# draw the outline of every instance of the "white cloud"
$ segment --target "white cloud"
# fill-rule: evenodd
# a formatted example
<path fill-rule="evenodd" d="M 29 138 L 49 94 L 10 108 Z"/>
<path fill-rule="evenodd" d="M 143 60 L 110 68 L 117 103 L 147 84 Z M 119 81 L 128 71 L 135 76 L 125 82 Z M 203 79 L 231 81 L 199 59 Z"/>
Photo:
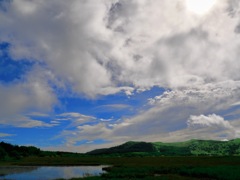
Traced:
<path fill-rule="evenodd" d="M 94 140 L 100 138 L 111 142 L 104 145 L 108 146 L 113 145 L 110 143 L 117 143 L 119 144 L 130 140 L 147 141 L 182 141 L 192 139 L 217 139 L 215 140 L 230 139 L 239 137 L 238 133 L 240 126 L 233 126 L 229 121 L 225 121 L 223 117 L 215 115 L 214 113 L 228 110 L 231 106 L 239 97 L 240 92 L 239 83 L 231 82 L 226 82 L 215 84 L 210 83 L 200 88 L 179 90 L 165 92 L 163 95 L 151 99 L 152 105 L 138 114 L 128 119 L 124 119 L 114 122 L 107 122 L 90 125 L 82 125 L 76 130 L 64 132 L 61 136 L 72 140 L 75 142 L 83 139 Z M 94 149 L 94 143 L 92 146 L 88 146 L 88 149 Z M 200 114 L 210 114 L 208 117 Z M 83 149 L 85 149 L 85 145 L 82 145 Z M 238 118 L 234 121 L 238 122 Z M 72 135 L 73 131 L 76 135 Z M 187 124 L 187 119 L 188 121 L 188 127 Z"/>
<path fill-rule="evenodd" d="M 216 127 L 216 126 L 229 129 L 234 129 L 234 128 L 229 122 L 224 120 L 224 118 L 215 114 L 211 114 L 213 115 L 204 116 L 206 115 L 195 116 L 191 115 L 187 122 L 188 126 L 189 127 L 193 127 L 197 126 L 204 127 Z"/>
<path fill-rule="evenodd" d="M 49 117 L 49 114 L 47 114 L 36 112 L 30 112 L 32 113 L 28 113 L 27 116 L 31 116 L 42 117 Z"/>
<path fill-rule="evenodd" d="M 61 117 L 78 118 L 82 118 L 91 119 L 95 117 L 88 116 L 75 112 L 67 112 L 69 113 L 64 113 L 57 115 Z"/>
<path fill-rule="evenodd" d="M 70 121 L 70 124 L 65 128 L 73 127 L 77 127 L 77 126 L 91 122 L 95 122 L 98 120 L 95 117 L 81 114 L 76 112 L 66 112 L 68 113 L 63 113 L 56 116 L 58 117 L 54 120 L 59 122 L 62 121 Z"/>
<path fill-rule="evenodd" d="M 132 85 L 138 89 L 148 88 L 156 85 L 171 88 L 178 88 L 184 86 L 200 86 L 207 82 L 218 82 L 224 80 L 239 80 L 239 66 L 235 66 L 238 62 L 239 54 L 237 50 L 239 45 L 238 36 L 233 30 L 238 23 L 239 18 L 233 18 L 224 12 L 229 5 L 227 0 L 217 2 L 211 12 L 202 18 L 193 16 L 186 9 L 183 2 L 179 0 L 170 2 L 166 0 L 160 1 L 129 1 L 123 0 L 115 1 L 101 0 L 97 2 L 92 0 L 88 1 L 74 1 L 70 3 L 63 1 L 40 1 L 16 0 L 9 5 L 8 11 L 1 12 L 1 39 L 12 43 L 11 49 L 12 55 L 15 59 L 30 58 L 43 62 L 51 69 L 55 76 L 61 78 L 66 84 L 70 84 L 73 91 L 93 97 L 99 94 L 105 95 L 118 92 L 122 90 L 130 94 L 132 93 L 120 84 Z"/>
<path fill-rule="evenodd" d="M 184 87 L 200 86 L 209 82 L 218 82 L 228 80 L 239 80 L 239 71 L 238 60 L 239 54 L 237 50 L 239 45 L 238 36 L 233 30 L 238 22 L 238 18 L 233 18 L 223 12 L 229 5 L 227 0 L 219 1 L 210 13 L 203 18 L 196 18 L 187 12 L 183 2 L 179 0 L 171 1 L 129 1 L 123 0 L 115 1 L 101 0 L 97 2 L 92 0 L 88 1 L 74 1 L 70 3 L 63 1 L 40 1 L 16 0 L 9 4 L 8 10 L 1 13 L 1 39 L 13 43 L 10 49 L 15 59 L 28 58 L 44 62 L 54 75 L 59 78 L 75 92 L 81 94 L 83 93 L 90 97 L 94 97 L 99 94 L 105 95 L 124 91 L 131 96 L 133 88 L 140 89 L 147 89 L 155 85 L 174 89 Z"/>
<path fill-rule="evenodd" d="M 230 106 L 239 106 L 240 105 L 240 101 L 234 103 Z"/>
<path fill-rule="evenodd" d="M 165 137 L 164 141 L 182 141 L 192 139 L 203 139 L 210 140 L 208 139 L 217 140 L 228 140 L 240 137 L 239 131 L 240 129 L 239 123 L 239 119 L 232 121 L 228 121 L 224 119 L 224 118 L 220 116 L 215 114 L 212 114 L 207 116 L 203 115 L 195 116 L 191 115 L 187 122 L 188 127 L 174 132 L 171 132 L 168 137 Z"/>
<path fill-rule="evenodd" d="M 222 81 L 224 82 L 216 83 L 208 83 L 199 87 L 184 88 L 177 90 L 173 90 L 164 92 L 162 95 L 149 99 L 149 104 L 152 105 L 170 105 L 170 106 L 174 104 L 177 105 L 185 105 L 189 104 L 194 106 L 198 106 L 202 110 L 206 110 L 210 108 L 212 110 L 216 110 L 230 107 L 234 102 L 240 98 L 239 94 L 240 90 L 240 81 Z"/>
<path fill-rule="evenodd" d="M 64 113 L 57 116 L 61 117 L 65 118 L 63 117 L 68 118 L 74 118 L 81 119 L 85 121 L 86 120 L 90 120 L 97 119 L 95 117 L 81 114 L 76 112 L 67 112 L 69 113 Z"/>
<path fill-rule="evenodd" d="M 11 115 L 4 117 L 4 116 L 0 118 L 0 123 L 1 125 L 12 126 L 22 128 L 27 128 L 44 127 L 52 127 L 57 125 L 55 124 L 45 123 L 45 122 L 35 119 L 30 118 L 26 116 L 20 115 L 14 115 L 10 116 Z"/>
<path fill-rule="evenodd" d="M 113 118 L 106 119 L 100 118 L 100 121 L 105 122 L 109 122 L 113 120 Z"/>
<path fill-rule="evenodd" d="M 13 134 L 1 133 L 0 132 L 0 137 L 4 137 L 15 136 Z"/>
<path fill-rule="evenodd" d="M 46 70 L 40 70 L 36 65 L 35 68 L 24 77 L 18 80 L 14 81 L 14 83 L 0 83 L 0 97 L 1 101 L 0 106 L 0 124 L 10 125 L 14 125 L 22 127 L 47 126 L 46 124 L 40 121 L 32 120 L 28 116 L 32 113 L 30 112 L 39 111 L 37 116 L 42 115 L 51 111 L 53 106 L 57 104 L 57 99 L 54 93 L 52 88 L 49 84 L 49 78 Z"/>
<path fill-rule="evenodd" d="M 10 115 L 16 113 L 20 112 L 24 112 L 26 110 L 36 110 L 40 109 L 42 111 L 47 111 L 51 110 L 52 106 L 56 101 L 55 96 L 44 82 L 35 82 L 31 81 L 33 82 L 23 82 L 12 85 L 7 85 L 7 86 L 0 84 L 0 98 L 2 102 L 0 105 L 0 115 L 2 116 L 10 114 Z"/>
<path fill-rule="evenodd" d="M 23 81 L 13 82 L 7 86 L 0 85 L 0 99 L 6 103 L 0 105 L 0 113 L 1 117 L 24 113 L 28 111 L 48 111 L 57 103 L 57 95 L 53 87 L 68 91 L 69 87 L 74 94 L 93 98 L 103 95 L 114 94 L 123 90 L 127 95 L 132 95 L 134 91 L 149 89 L 154 86 L 159 86 L 170 90 L 161 95 L 150 100 L 152 107 L 141 112 L 132 118 L 123 120 L 110 128 L 103 122 L 96 125 L 86 125 L 79 127 L 80 132 L 79 137 L 91 137 L 90 141 L 98 136 L 108 139 L 113 137 L 121 141 L 131 138 L 148 139 L 157 139 L 167 132 L 177 132 L 186 127 L 185 123 L 190 115 L 212 114 L 222 110 L 226 110 L 240 98 L 239 33 L 239 0 L 218 0 L 210 12 L 202 16 L 195 16 L 187 10 L 182 0 L 163 0 L 159 1 L 153 0 L 101 0 L 97 1 L 93 0 L 84 1 L 72 0 L 71 3 L 63 0 L 13 0 L 0 11 L 0 42 L 5 41 L 11 43 L 10 50 L 11 56 L 16 60 L 29 59 L 40 64 L 41 68 L 34 68 L 25 76 Z M 76 122 L 75 127 L 95 119 L 89 117 L 85 117 L 79 114 L 68 114 L 69 116 L 59 118 L 72 119 Z M 1 124 L 8 121 L 0 119 Z"/>

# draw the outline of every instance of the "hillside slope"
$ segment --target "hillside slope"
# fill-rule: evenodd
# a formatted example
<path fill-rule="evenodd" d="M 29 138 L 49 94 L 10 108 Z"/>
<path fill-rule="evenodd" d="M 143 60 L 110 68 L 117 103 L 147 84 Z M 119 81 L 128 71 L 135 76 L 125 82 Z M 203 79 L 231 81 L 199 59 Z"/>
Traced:
<path fill-rule="evenodd" d="M 158 155 L 171 156 L 176 156 L 199 155 L 216 155 L 221 156 L 236 155 L 240 155 L 240 139 L 233 139 L 235 140 L 225 141 L 203 140 L 192 140 L 183 142 L 171 143 L 167 143 L 157 142 L 153 143 L 147 142 L 128 142 L 118 146 L 109 148 L 101 149 L 94 150 L 87 153 L 87 154 L 92 155 L 115 155 L 113 154 L 124 155 L 129 154 L 136 155 L 153 155 L 160 156 Z"/>
<path fill-rule="evenodd" d="M 152 153 L 157 151 L 154 144 L 153 143 L 141 142 L 136 142 L 130 141 L 118 146 L 109 148 L 99 149 L 94 150 L 87 153 L 88 154 L 107 154 L 122 153 L 126 153 L 143 152 L 150 152 Z"/>

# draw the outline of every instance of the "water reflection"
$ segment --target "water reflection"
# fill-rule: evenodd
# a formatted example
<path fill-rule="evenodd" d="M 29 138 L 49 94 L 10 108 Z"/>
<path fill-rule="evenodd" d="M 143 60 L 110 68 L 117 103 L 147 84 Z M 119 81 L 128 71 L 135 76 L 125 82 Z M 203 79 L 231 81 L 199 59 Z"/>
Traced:
<path fill-rule="evenodd" d="M 23 173 L 30 172 L 34 170 L 36 170 L 40 167 L 33 167 L 25 166 L 27 167 L 12 166 L 7 166 L 5 167 L 0 167 L 0 176 L 2 176 L 10 174 L 14 174 Z"/>
<path fill-rule="evenodd" d="M 51 166 L 33 167 L 21 167 L 17 166 L 19 167 L 0 167 L 0 179 L 22 180 L 44 180 L 42 179 L 49 180 L 56 179 L 60 178 L 67 179 L 79 177 L 93 176 L 97 176 L 105 172 L 101 169 L 107 166 L 67 166 L 55 167 Z"/>

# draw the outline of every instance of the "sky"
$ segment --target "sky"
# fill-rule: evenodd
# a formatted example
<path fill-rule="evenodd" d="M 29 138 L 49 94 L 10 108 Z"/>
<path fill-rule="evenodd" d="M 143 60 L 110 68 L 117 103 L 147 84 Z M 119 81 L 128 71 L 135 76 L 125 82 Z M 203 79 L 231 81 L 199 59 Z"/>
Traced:
<path fill-rule="evenodd" d="M 96 0 L 0 0 L 0 141 L 21 145 L 33 145 L 45 150 L 51 150 L 81 152 L 86 152 L 97 148 L 110 147 L 129 141 L 164 142 L 176 142 L 197 139 L 228 140 L 240 137 L 240 0 Z"/>

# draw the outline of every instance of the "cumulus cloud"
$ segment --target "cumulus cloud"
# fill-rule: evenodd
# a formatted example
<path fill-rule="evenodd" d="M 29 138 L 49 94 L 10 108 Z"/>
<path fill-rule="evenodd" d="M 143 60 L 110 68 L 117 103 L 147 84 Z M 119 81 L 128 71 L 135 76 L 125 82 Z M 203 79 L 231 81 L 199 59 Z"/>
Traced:
<path fill-rule="evenodd" d="M 235 28 L 237 20 L 222 12 L 228 7 L 227 1 L 218 2 L 212 13 L 197 19 L 188 12 L 183 2 L 176 0 L 172 2 L 164 1 L 128 1 L 124 0 L 114 1 L 101 0 L 97 2 L 93 1 L 73 1 L 69 3 L 62 1 L 40 1 L 16 0 L 9 3 L 7 11 L 1 12 L 1 39 L 11 43 L 11 54 L 15 59 L 28 58 L 43 61 L 52 71 L 55 75 L 71 85 L 72 90 L 78 93 L 83 93 L 91 97 L 100 94 L 105 95 L 121 91 L 132 92 L 125 88 L 132 88 L 120 84 L 130 85 L 136 88 L 148 88 L 156 85 L 171 88 L 177 88 L 185 86 L 201 85 L 210 81 L 235 80 L 239 79 L 239 67 L 235 65 L 239 55 L 237 49 L 238 45 L 237 36 L 231 28 Z M 216 22 L 216 17 L 222 20 Z"/>
<path fill-rule="evenodd" d="M 212 114 L 216 111 L 226 110 L 230 106 L 239 101 L 240 80 L 239 51 L 239 16 L 239 2 L 235 0 L 225 0 L 217 1 L 213 8 L 208 13 L 197 17 L 187 10 L 183 0 L 164 0 L 160 1 L 152 0 L 101 0 L 97 1 L 93 0 L 84 1 L 72 0 L 71 3 L 63 0 L 15 0 L 11 1 L 1 1 L 0 16 L 0 42 L 7 42 L 11 44 L 10 49 L 11 57 L 18 62 L 25 58 L 39 64 L 41 70 L 33 68 L 26 76 L 24 81 L 14 82 L 7 86 L 0 84 L 0 97 L 6 104 L 0 104 L 0 114 L 6 116 L 25 112 L 30 109 L 34 111 L 41 110 L 48 110 L 56 104 L 58 89 L 91 98 L 96 98 L 100 95 L 108 95 L 123 91 L 128 95 L 132 95 L 135 89 L 138 92 L 156 86 L 163 87 L 169 90 L 162 95 L 150 99 L 151 106 L 133 117 L 109 126 L 104 123 L 100 123 L 94 126 L 86 125 L 79 127 L 80 135 L 89 134 L 94 130 L 96 135 L 106 137 L 115 136 L 125 140 L 129 137 L 140 138 L 152 137 L 155 132 L 155 139 L 164 133 L 177 131 L 186 127 L 186 121 L 190 115 Z M 69 114 L 66 118 L 72 118 L 77 121 L 86 122 L 94 119 L 75 114 Z M 95 128 L 99 127 L 99 134 Z M 6 123 L 5 119 L 0 121 Z"/>
<path fill-rule="evenodd" d="M 188 127 L 174 132 L 171 132 L 168 137 L 165 138 L 166 141 L 180 141 L 192 139 L 203 139 L 210 140 L 208 139 L 219 140 L 228 140 L 236 138 L 239 138 L 239 130 L 240 128 L 239 123 L 239 119 L 232 121 L 228 121 L 226 120 L 222 117 L 218 115 L 214 114 L 209 114 L 211 115 L 199 115 L 197 116 L 191 115 L 187 121 L 187 123 Z"/>
<path fill-rule="evenodd" d="M 213 115 L 204 116 L 206 115 L 195 116 L 191 115 L 187 122 L 188 126 L 189 127 L 193 127 L 197 126 L 202 127 L 216 127 L 216 126 L 229 129 L 234 129 L 232 125 L 227 121 L 225 121 L 222 117 L 215 114 L 211 114 Z"/>
<path fill-rule="evenodd" d="M 112 94 L 125 89 L 130 85 L 136 88 L 147 88 L 155 85 L 173 88 L 185 86 L 201 85 L 210 81 L 239 80 L 239 67 L 234 65 L 237 61 L 239 54 L 237 50 L 238 46 L 237 34 L 233 30 L 238 22 L 238 18 L 233 18 L 226 13 L 229 3 L 225 0 L 217 3 L 212 12 L 202 17 L 196 17 L 186 10 L 184 2 L 177 0 L 173 1 L 128 1 L 124 0 L 114 1 L 103 0 L 96 2 L 92 0 L 88 1 L 74 1 L 70 3 L 63 1 L 40 1 L 16 0 L 10 2 L 6 11 L 1 11 L 1 39 L 11 43 L 11 54 L 15 59 L 28 58 L 44 62 L 56 76 L 71 84 L 72 90 L 78 93 L 83 93 L 91 97 L 100 94 Z M 127 84 L 126 88 L 119 84 Z M 216 22 L 216 18 L 222 20 Z"/>

